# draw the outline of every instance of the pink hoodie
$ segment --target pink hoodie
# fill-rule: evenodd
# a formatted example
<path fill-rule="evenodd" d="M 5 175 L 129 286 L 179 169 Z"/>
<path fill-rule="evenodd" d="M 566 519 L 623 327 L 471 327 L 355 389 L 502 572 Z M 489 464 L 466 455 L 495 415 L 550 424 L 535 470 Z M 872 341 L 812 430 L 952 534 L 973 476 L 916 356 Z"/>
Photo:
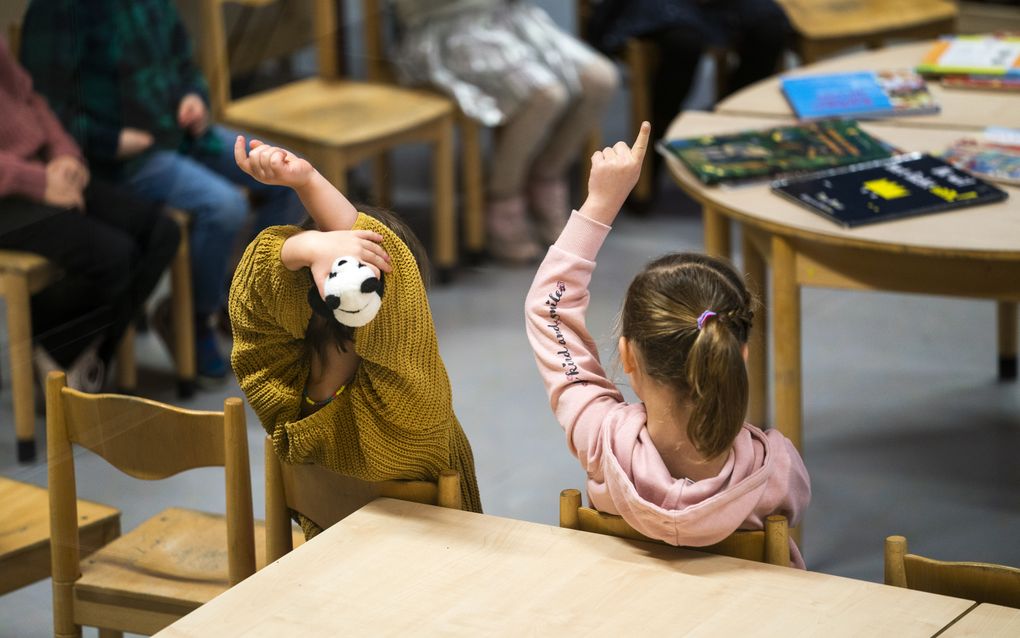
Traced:
<path fill-rule="evenodd" d="M 762 529 L 764 517 L 777 512 L 787 517 L 791 526 L 798 525 L 810 500 L 810 482 L 804 463 L 792 443 L 776 430 L 763 431 L 746 422 L 734 442 L 730 456 L 718 476 L 696 482 L 672 477 L 648 434 L 644 404 L 628 404 L 602 369 L 595 344 L 584 324 L 589 298 L 588 285 L 596 264 L 594 260 L 611 228 L 575 212 L 540 267 L 526 299 L 525 317 L 528 336 L 556 418 L 565 429 L 570 449 L 588 475 L 587 491 L 592 506 L 603 512 L 621 515 L 633 528 L 646 535 L 674 545 L 701 546 L 717 543 L 738 529 Z M 805 562 L 791 539 L 792 564 L 803 569 Z"/>

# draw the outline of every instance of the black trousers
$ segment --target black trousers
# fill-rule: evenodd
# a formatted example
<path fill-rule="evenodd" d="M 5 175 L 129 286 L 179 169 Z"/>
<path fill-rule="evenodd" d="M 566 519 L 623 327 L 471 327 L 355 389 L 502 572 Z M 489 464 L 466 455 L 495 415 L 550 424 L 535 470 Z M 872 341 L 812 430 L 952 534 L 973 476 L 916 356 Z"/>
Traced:
<path fill-rule="evenodd" d="M 31 302 L 33 336 L 62 367 L 69 367 L 88 345 L 98 340 L 100 358 L 109 363 L 124 332 L 139 311 L 177 250 L 180 237 L 178 227 L 159 206 L 142 201 L 109 184 L 93 179 L 84 194 L 85 211 L 62 209 L 16 197 L 0 198 L 0 248 L 36 253 L 59 265 L 66 274 L 62 279 L 33 296 Z"/>

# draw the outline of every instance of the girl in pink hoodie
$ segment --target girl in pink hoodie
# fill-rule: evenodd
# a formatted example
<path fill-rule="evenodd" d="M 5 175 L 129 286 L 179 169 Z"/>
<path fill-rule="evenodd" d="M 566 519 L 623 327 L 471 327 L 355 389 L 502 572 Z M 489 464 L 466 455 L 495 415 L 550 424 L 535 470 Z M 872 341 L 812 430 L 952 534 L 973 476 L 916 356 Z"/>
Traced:
<path fill-rule="evenodd" d="M 624 301 L 618 349 L 623 369 L 641 402 L 628 405 L 601 366 L 595 343 L 585 326 L 589 284 L 598 252 L 623 202 L 635 184 L 647 146 L 650 126 L 645 122 L 632 148 L 622 141 L 593 155 L 588 198 L 571 219 L 541 265 L 526 299 L 527 332 L 556 417 L 565 430 L 569 447 L 586 472 L 589 500 L 596 509 L 621 516 L 639 532 L 674 545 L 703 546 L 717 543 L 738 529 L 762 529 L 765 517 L 776 512 L 787 517 L 791 526 L 798 525 L 810 500 L 810 482 L 804 463 L 792 443 L 776 430 L 763 431 L 744 421 L 748 400 L 748 382 L 745 362 L 753 301 L 742 278 L 725 261 L 699 254 L 669 254 L 653 261 L 632 281 Z M 791 539 L 791 563 L 803 569 L 801 553 Z"/>

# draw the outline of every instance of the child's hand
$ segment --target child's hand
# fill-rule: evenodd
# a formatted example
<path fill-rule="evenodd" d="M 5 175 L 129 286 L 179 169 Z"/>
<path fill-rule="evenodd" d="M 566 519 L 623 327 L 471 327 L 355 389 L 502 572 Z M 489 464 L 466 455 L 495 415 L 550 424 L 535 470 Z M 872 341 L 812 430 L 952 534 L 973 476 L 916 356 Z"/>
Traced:
<path fill-rule="evenodd" d="M 337 257 L 345 255 L 353 256 L 373 270 L 376 277 L 382 272 L 392 272 L 391 259 L 380 244 L 384 240 L 381 234 L 367 230 L 352 230 L 348 231 L 306 231 L 293 236 L 285 241 L 281 255 L 284 264 L 288 269 L 295 270 L 308 266 L 321 296 L 325 282 L 333 263 Z"/>
<path fill-rule="evenodd" d="M 613 146 L 594 153 L 588 187 L 589 193 L 579 212 L 592 219 L 607 225 L 611 225 L 627 197 L 637 182 L 647 147 L 650 133 L 650 124 L 644 121 L 632 147 L 621 141 Z"/>
<path fill-rule="evenodd" d="M 289 187 L 298 189 L 306 185 L 316 172 L 309 162 L 284 149 L 267 145 L 257 140 L 251 140 L 251 150 L 246 154 L 245 149 L 246 145 L 244 137 L 239 135 L 235 142 L 234 154 L 236 163 L 243 171 L 262 183 Z"/>

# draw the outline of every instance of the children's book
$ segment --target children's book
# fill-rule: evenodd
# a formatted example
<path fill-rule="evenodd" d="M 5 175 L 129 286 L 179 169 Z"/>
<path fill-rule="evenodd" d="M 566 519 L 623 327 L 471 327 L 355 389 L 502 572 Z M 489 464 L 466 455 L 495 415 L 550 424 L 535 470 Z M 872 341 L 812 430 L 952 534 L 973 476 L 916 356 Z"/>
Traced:
<path fill-rule="evenodd" d="M 1020 76 L 1013 77 L 1007 76 L 958 75 L 948 75 L 941 78 L 942 87 L 954 89 L 965 89 L 995 91 L 1020 91 Z"/>
<path fill-rule="evenodd" d="M 1020 186 L 1020 145 L 999 144 L 977 139 L 966 138 L 956 141 L 942 154 L 942 158 L 951 164 L 990 181 Z"/>
<path fill-rule="evenodd" d="M 832 117 L 869 118 L 916 114 L 930 114 L 939 112 L 939 106 L 927 88 L 925 80 L 918 74 L 908 70 L 884 70 L 788 77 L 781 80 L 782 91 L 799 119 L 808 120 Z"/>
<path fill-rule="evenodd" d="M 657 148 L 661 153 L 675 155 L 705 184 L 770 177 L 783 173 L 811 171 L 892 156 L 888 145 L 864 132 L 854 120 L 824 120 L 816 122 L 758 130 L 749 130 L 728 134 L 671 140 L 660 142 Z"/>
<path fill-rule="evenodd" d="M 832 169 L 796 178 L 777 180 L 771 185 L 774 191 L 822 215 L 841 226 L 850 227 L 955 209 L 1003 200 L 1009 195 L 1003 191 L 929 154 L 911 153 L 890 158 Z"/>
<path fill-rule="evenodd" d="M 1008 35 L 966 35 L 941 37 L 926 54 L 916 69 L 919 73 L 941 75 L 972 75 L 1020 77 L 1020 36 Z"/>

